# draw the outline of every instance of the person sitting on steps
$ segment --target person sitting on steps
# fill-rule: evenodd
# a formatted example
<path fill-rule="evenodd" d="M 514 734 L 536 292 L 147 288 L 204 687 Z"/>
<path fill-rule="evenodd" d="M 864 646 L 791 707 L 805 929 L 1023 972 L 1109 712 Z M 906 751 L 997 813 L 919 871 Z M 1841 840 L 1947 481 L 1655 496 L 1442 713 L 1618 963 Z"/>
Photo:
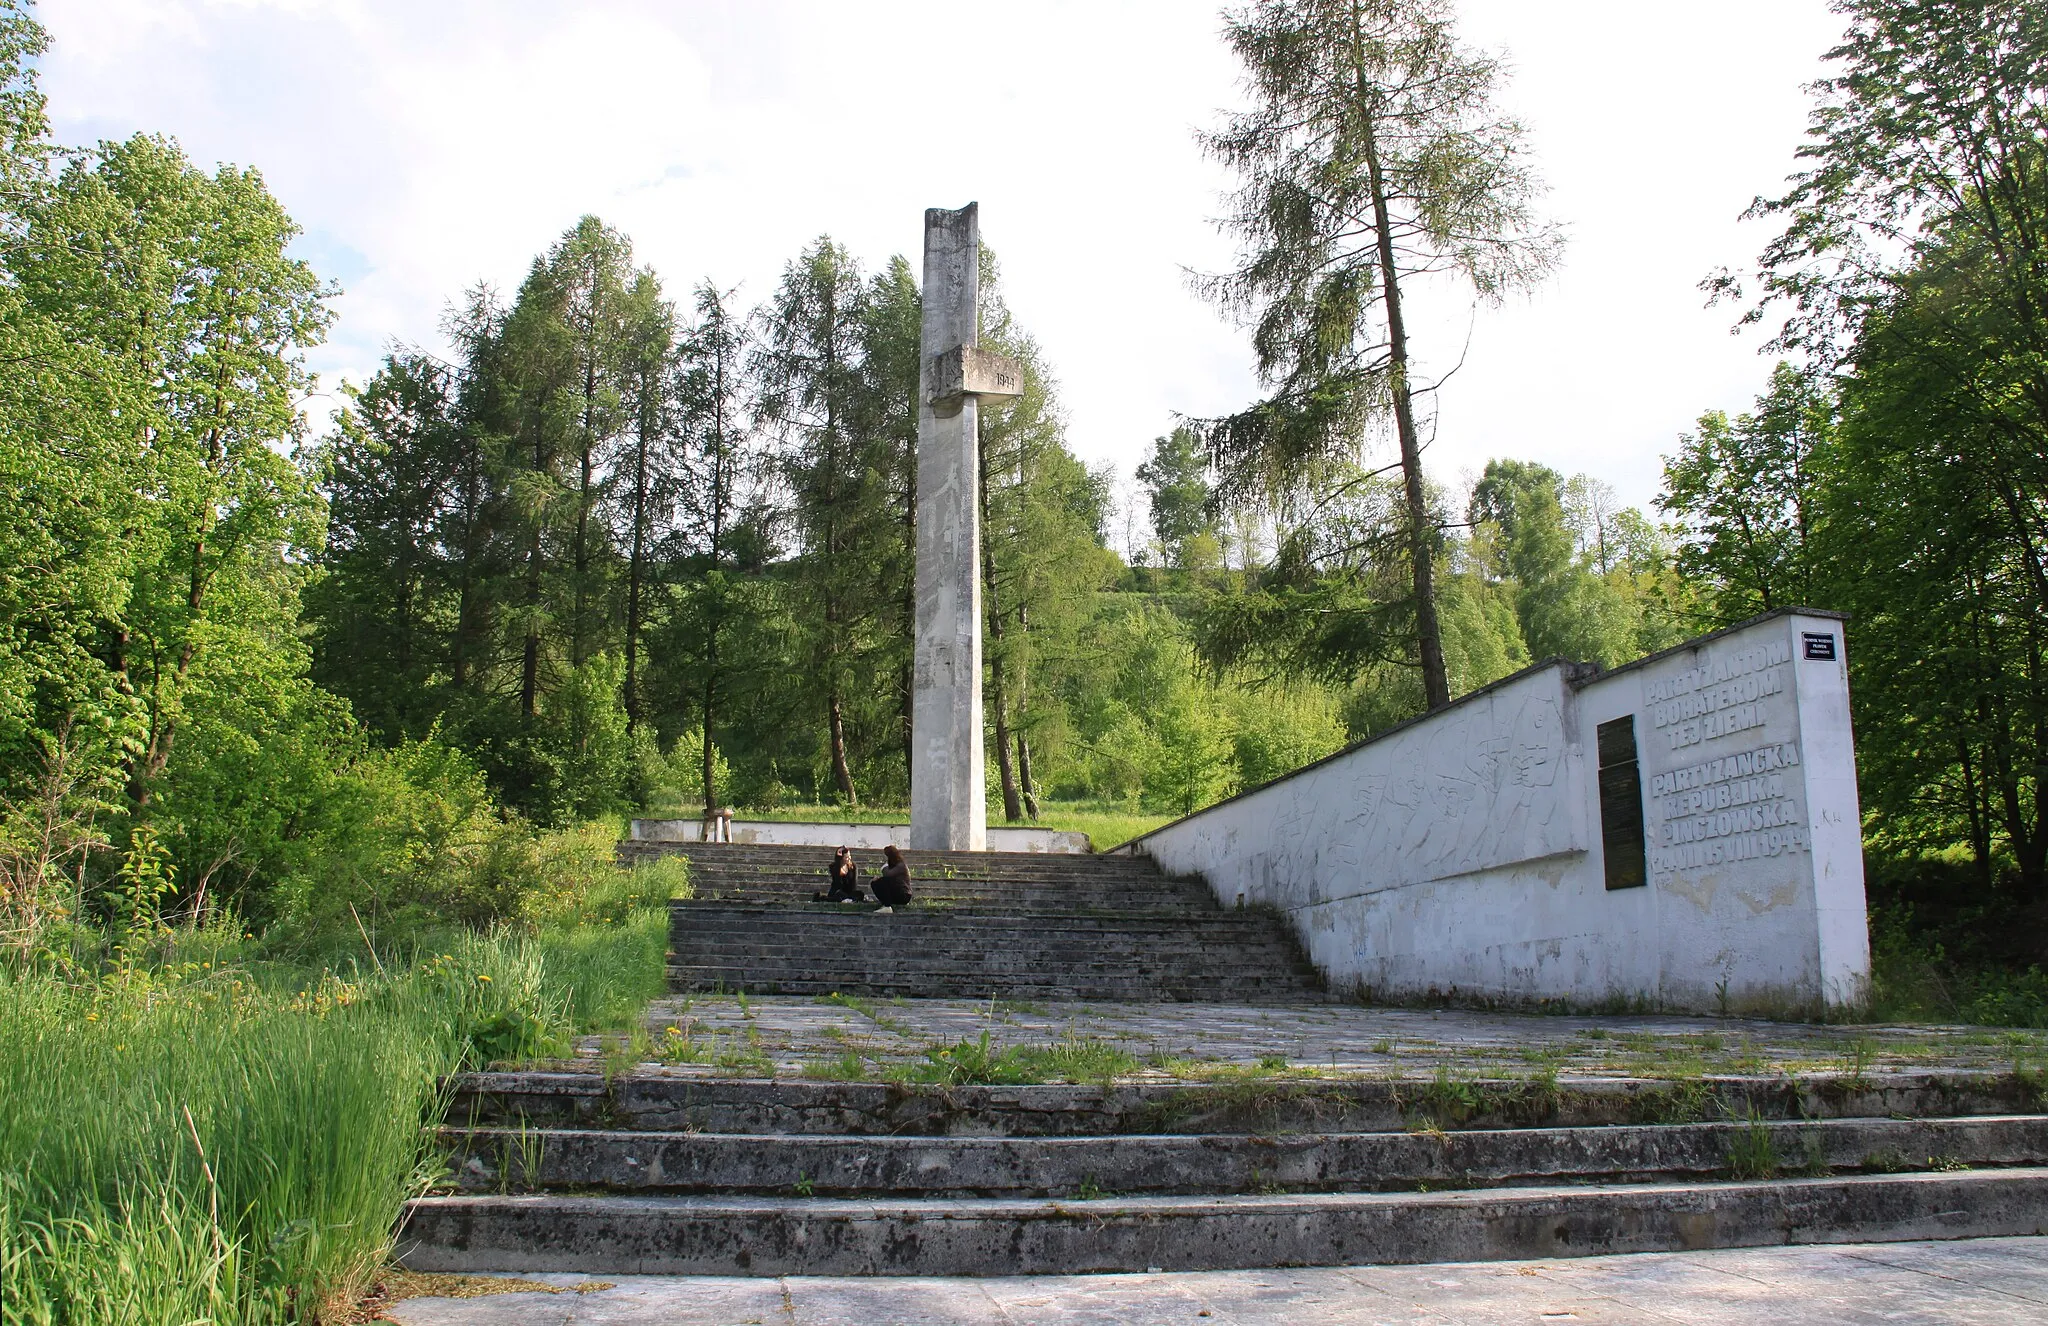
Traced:
<path fill-rule="evenodd" d="M 875 879 L 872 886 L 877 901 L 882 904 L 877 910 L 878 914 L 891 914 L 895 907 L 908 904 L 912 897 L 909 887 L 910 876 L 907 865 L 897 847 L 892 844 L 884 848 L 886 863 L 885 869 Z"/>
<path fill-rule="evenodd" d="M 864 902 L 865 898 L 859 886 L 858 870 L 847 846 L 840 846 L 836 850 L 829 874 L 830 885 L 829 892 L 814 895 L 814 901 L 827 902 L 854 903 Z"/>

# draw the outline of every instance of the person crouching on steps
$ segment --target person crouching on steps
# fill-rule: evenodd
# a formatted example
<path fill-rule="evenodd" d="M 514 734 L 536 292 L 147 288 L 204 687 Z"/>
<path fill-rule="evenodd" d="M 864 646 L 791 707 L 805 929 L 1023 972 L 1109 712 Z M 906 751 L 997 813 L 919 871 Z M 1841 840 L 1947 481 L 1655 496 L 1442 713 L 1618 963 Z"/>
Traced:
<path fill-rule="evenodd" d="M 848 847 L 840 846 L 835 853 L 829 874 L 830 887 L 828 893 L 814 895 L 814 900 L 824 902 L 857 903 L 865 900 L 859 885 L 858 869 L 852 858 Z"/>
<path fill-rule="evenodd" d="M 879 904 L 878 913 L 892 913 L 895 907 L 908 904 L 912 897 L 909 887 L 910 876 L 907 865 L 897 847 L 892 844 L 884 848 L 886 863 L 885 869 L 875 879 L 871 887 Z"/>

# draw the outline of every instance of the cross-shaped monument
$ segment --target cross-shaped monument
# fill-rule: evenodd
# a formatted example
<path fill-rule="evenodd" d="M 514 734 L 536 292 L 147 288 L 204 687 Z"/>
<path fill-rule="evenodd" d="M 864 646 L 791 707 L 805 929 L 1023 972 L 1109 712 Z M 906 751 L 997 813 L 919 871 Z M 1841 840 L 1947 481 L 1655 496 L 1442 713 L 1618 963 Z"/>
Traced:
<path fill-rule="evenodd" d="M 916 499 L 916 607 L 910 845 L 917 849 L 986 850 L 986 816 L 983 742 L 978 421 L 980 397 L 1011 398 L 1022 394 L 1021 365 L 978 348 L 978 204 L 954 211 L 928 208 L 925 217 Z"/>

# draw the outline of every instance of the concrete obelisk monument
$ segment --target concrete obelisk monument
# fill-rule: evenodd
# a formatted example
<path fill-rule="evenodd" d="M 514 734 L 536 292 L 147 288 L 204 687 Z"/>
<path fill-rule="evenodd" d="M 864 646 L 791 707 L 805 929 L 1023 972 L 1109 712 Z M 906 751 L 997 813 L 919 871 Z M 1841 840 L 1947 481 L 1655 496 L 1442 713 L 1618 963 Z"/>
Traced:
<path fill-rule="evenodd" d="M 979 496 L 979 399 L 1022 394 L 1020 365 L 978 349 L 979 208 L 972 202 L 960 210 L 928 209 L 925 218 L 916 498 L 916 592 L 910 845 L 917 849 L 986 850 L 986 820 L 983 737 Z"/>

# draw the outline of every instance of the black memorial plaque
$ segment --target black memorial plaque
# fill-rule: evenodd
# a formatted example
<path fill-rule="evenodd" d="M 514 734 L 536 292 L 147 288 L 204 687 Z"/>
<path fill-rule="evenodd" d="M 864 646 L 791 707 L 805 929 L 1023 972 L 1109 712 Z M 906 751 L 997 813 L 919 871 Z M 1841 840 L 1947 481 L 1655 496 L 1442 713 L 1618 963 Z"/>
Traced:
<path fill-rule="evenodd" d="M 1833 661 L 1836 657 L 1836 639 L 1832 633 L 1803 633 L 1803 657 L 1808 660 L 1823 661 Z"/>

